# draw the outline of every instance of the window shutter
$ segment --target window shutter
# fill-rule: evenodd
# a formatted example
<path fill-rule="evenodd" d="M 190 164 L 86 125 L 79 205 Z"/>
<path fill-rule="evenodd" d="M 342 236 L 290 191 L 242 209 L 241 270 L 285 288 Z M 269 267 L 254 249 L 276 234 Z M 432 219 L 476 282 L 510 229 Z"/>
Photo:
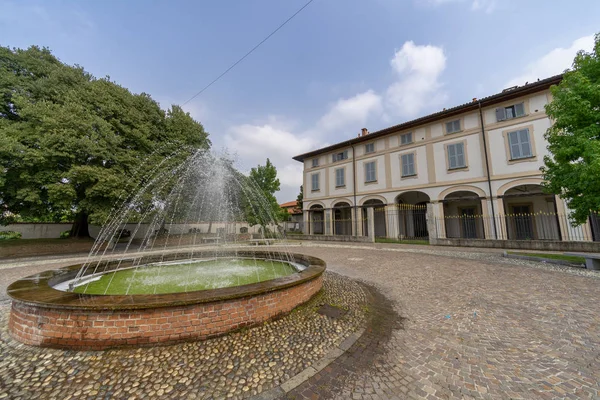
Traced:
<path fill-rule="evenodd" d="M 414 154 L 409 154 L 407 155 L 408 167 L 408 175 L 413 175 L 415 174 L 414 167 Z"/>
<path fill-rule="evenodd" d="M 464 167 L 465 165 L 464 152 L 464 145 L 461 143 L 460 143 L 456 145 L 457 163 L 457 167 Z"/>
<path fill-rule="evenodd" d="M 515 105 L 515 117 L 519 117 L 525 115 L 524 104 L 525 103 L 520 103 Z"/>
<path fill-rule="evenodd" d="M 504 108 L 500 107 L 501 108 L 496 108 L 496 117 L 498 122 L 506 119 L 506 112 Z"/>
<path fill-rule="evenodd" d="M 519 132 L 520 139 L 521 145 L 521 153 L 522 157 L 528 157 L 532 156 L 532 152 L 530 142 L 529 134 L 529 130 L 528 129 L 524 129 Z"/>
<path fill-rule="evenodd" d="M 448 153 L 449 167 L 450 169 L 455 168 L 456 168 L 456 151 L 455 146 L 457 145 L 448 145 L 447 149 Z"/>

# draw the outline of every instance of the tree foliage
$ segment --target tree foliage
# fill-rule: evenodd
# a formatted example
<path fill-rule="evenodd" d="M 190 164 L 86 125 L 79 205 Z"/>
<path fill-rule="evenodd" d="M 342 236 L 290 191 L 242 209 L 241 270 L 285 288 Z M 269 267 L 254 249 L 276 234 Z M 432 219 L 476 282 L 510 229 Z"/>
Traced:
<path fill-rule="evenodd" d="M 303 185 L 300 186 L 300 191 L 297 197 L 297 207 L 299 210 L 303 210 Z"/>
<path fill-rule="evenodd" d="M 283 221 L 284 214 L 274 195 L 280 188 L 280 182 L 277 176 L 277 170 L 267 157 L 265 166 L 258 165 L 256 168 L 252 168 L 249 175 L 249 185 L 254 188 L 254 195 L 247 196 L 245 208 L 246 212 L 246 220 L 252 226 L 259 224 L 265 229 L 269 224 Z"/>
<path fill-rule="evenodd" d="M 600 33 L 595 36 L 595 46 L 591 53 L 580 51 L 574 59 L 572 70 L 565 72 L 563 80 L 558 86 L 551 88 L 553 99 L 546 107 L 546 113 L 553 119 L 554 123 L 545 134 L 551 156 L 544 157 L 545 165 L 542 169 L 544 176 L 546 189 L 566 200 L 572 212 L 570 216 L 574 222 L 580 224 L 586 222 L 591 211 L 600 211 Z"/>
<path fill-rule="evenodd" d="M 0 215 L 17 214 L 25 218 L 38 218 L 48 220 L 60 220 L 69 215 L 78 221 L 73 232 L 86 235 L 88 222 L 102 224 L 115 203 L 129 196 L 139 184 L 144 172 L 161 163 L 165 166 L 177 163 L 196 149 L 210 147 L 208 136 L 201 125 L 179 107 L 174 105 L 165 113 L 147 93 L 134 94 L 107 78 L 97 79 L 79 66 L 69 66 L 59 61 L 48 49 L 33 46 L 26 50 L 0 47 L 0 170 Z"/>

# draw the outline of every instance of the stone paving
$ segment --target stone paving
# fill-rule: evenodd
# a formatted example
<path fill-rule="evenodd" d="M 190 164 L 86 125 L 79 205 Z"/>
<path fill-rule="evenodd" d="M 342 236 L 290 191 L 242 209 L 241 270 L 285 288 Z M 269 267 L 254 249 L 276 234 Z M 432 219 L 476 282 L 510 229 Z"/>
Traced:
<path fill-rule="evenodd" d="M 445 248 L 422 246 L 322 244 L 302 243 L 291 250 L 323 258 L 331 271 L 341 275 L 327 274 L 347 282 L 343 292 L 359 294 L 351 309 L 364 310 L 368 317 L 365 333 L 344 354 L 296 388 L 281 396 L 290 399 L 400 399 L 411 398 L 444 399 L 476 398 L 503 399 L 600 398 L 600 273 L 521 260 L 504 259 L 495 251 Z M 20 388 L 4 398 L 53 398 L 46 389 L 51 383 L 71 386 L 71 392 L 58 391 L 54 398 L 74 398 L 75 383 L 90 386 L 84 398 L 97 391 L 96 398 L 128 398 L 131 392 L 116 394 L 116 388 L 144 387 L 143 392 L 134 391 L 133 396 L 162 398 L 226 397 L 222 390 L 235 388 L 231 397 L 260 396 L 258 386 L 239 392 L 240 379 L 249 380 L 231 374 L 221 362 L 212 362 L 207 342 L 139 350 L 129 350 L 126 357 L 109 357 L 122 349 L 100 353 L 71 353 L 20 346 L 6 337 L 5 318 L 7 310 L 5 305 L 0 312 L 0 326 L 3 340 L 0 344 L 0 393 L 7 388 Z M 279 375 L 279 363 L 270 376 L 263 373 L 263 394 L 317 360 L 322 352 L 307 360 L 312 353 L 305 347 L 296 369 Z M 298 343 L 287 336 L 293 333 L 275 322 L 239 334 L 269 330 L 277 344 L 269 350 L 272 354 L 287 342 Z M 246 350 L 238 359 L 240 365 L 250 362 L 250 347 L 239 341 L 221 345 L 220 355 Z M 4 269 L 0 279 L 0 287 L 6 284 L 6 277 L 24 276 L 34 272 L 36 268 Z M 316 336 L 315 326 L 299 325 L 300 330 Z M 265 333 L 258 333 L 252 345 L 263 346 Z M 360 306 L 366 293 L 371 300 L 369 307 Z M 218 387 L 219 394 L 207 397 L 208 389 Z M 181 386 L 171 375 L 188 381 Z M 357 317 L 355 327 L 365 322 Z M 362 287 L 351 280 L 365 282 Z"/>
<path fill-rule="evenodd" d="M 402 324 L 403 329 L 393 329 L 389 340 L 377 340 L 386 331 L 385 318 L 378 317 L 384 324 L 378 329 L 370 329 L 343 357 L 328 367 L 327 374 L 314 377 L 289 394 L 287 398 L 390 399 L 418 398 L 437 399 L 482 398 L 503 399 L 600 398 L 600 273 L 503 258 L 496 254 L 471 252 L 464 249 L 452 251 L 435 248 L 392 250 L 380 247 L 369 251 L 362 246 L 337 246 L 335 250 L 327 245 L 294 249 L 325 259 L 330 270 L 376 285 L 405 319 Z M 369 367 L 355 369 L 365 348 L 379 348 Z"/>
<path fill-rule="evenodd" d="M 108 350 L 103 352 L 54 350 L 22 345 L 11 338 L 7 331 L 8 305 L 6 301 L 0 307 L 0 399 L 135 399 L 164 398 L 207 399 L 246 398 L 278 386 L 317 362 L 333 348 L 365 324 L 365 292 L 354 281 L 336 274 L 325 273 L 324 290 L 284 318 L 210 340 L 149 348 Z M 338 318 L 330 318 L 317 312 L 324 303 L 346 311 Z"/>

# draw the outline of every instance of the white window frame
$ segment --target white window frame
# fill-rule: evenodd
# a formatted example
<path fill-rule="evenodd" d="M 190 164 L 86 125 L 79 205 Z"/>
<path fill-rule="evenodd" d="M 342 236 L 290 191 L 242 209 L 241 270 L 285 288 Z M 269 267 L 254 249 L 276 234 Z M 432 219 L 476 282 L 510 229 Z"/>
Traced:
<path fill-rule="evenodd" d="M 344 150 L 344 151 L 332 154 L 332 162 L 335 162 L 348 159 L 348 150 Z"/>
<path fill-rule="evenodd" d="M 368 183 L 377 182 L 377 172 L 376 161 L 371 161 L 369 162 L 365 162 L 364 166 L 365 174 L 365 183 Z M 369 179 L 370 166 L 372 166 L 372 179 Z"/>
<path fill-rule="evenodd" d="M 531 138 L 529 128 L 521 129 L 509 132 L 507 134 L 508 145 L 510 153 L 510 160 L 516 160 L 534 157 Z M 524 154 L 523 149 L 525 145 L 527 145 L 529 152 L 528 154 Z M 522 140 L 522 132 L 525 132 L 527 140 L 525 141 Z M 518 150 L 519 154 L 518 156 L 515 156 L 515 151 L 513 150 Z M 516 139 L 516 142 L 513 142 L 513 139 Z"/>
<path fill-rule="evenodd" d="M 345 168 L 337 168 L 339 169 L 335 169 L 335 186 L 338 187 L 345 187 Z"/>
<path fill-rule="evenodd" d="M 451 134 L 456 133 L 462 131 L 462 127 L 461 118 L 445 122 L 446 134 Z M 455 125 L 458 124 L 458 129 L 453 129 L 457 126 Z M 449 129 L 449 125 L 450 125 L 452 129 Z"/>
<path fill-rule="evenodd" d="M 320 180 L 319 176 L 320 174 L 318 173 L 316 173 L 311 175 L 311 191 L 319 191 L 320 189 L 320 184 L 319 180 Z M 315 184 L 316 182 L 316 186 Z"/>
<path fill-rule="evenodd" d="M 375 151 L 375 143 L 373 142 L 371 143 L 367 143 L 365 146 L 365 154 L 374 153 Z"/>
<path fill-rule="evenodd" d="M 413 133 L 411 132 L 403 134 L 400 135 L 400 145 L 407 145 L 413 143 Z M 407 138 L 409 139 L 404 139 Z"/>
<path fill-rule="evenodd" d="M 415 153 L 407 153 L 401 155 L 401 177 L 411 177 L 416 175 L 415 158 Z M 405 170 L 405 165 L 407 168 L 407 170 Z"/>
<path fill-rule="evenodd" d="M 447 145 L 448 169 L 450 170 L 461 169 L 467 167 L 466 163 L 465 146 L 464 142 L 460 142 Z M 455 160 L 455 167 L 452 166 L 452 161 L 453 157 Z M 460 156 L 462 156 L 462 165 L 459 164 Z M 454 151 L 454 155 L 450 155 L 452 148 Z M 461 154 L 458 153 L 458 148 L 461 148 Z"/>
<path fill-rule="evenodd" d="M 525 102 L 519 102 L 521 103 L 516 103 L 509 106 L 502 107 L 496 108 L 496 116 L 497 122 L 505 121 L 506 120 L 510 120 L 521 117 L 526 116 Z M 508 115 L 510 110 L 510 116 Z"/>

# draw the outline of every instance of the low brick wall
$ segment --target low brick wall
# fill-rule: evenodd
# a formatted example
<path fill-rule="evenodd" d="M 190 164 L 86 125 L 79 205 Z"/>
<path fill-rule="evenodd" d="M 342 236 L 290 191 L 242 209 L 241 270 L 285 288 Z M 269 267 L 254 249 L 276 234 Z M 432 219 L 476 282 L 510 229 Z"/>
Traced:
<path fill-rule="evenodd" d="M 504 240 L 482 239 L 430 239 L 430 244 L 444 246 L 484 247 L 489 248 L 515 249 L 532 250 L 556 251 L 573 252 L 600 252 L 600 242 L 586 242 L 564 241 L 536 240 Z"/>
<path fill-rule="evenodd" d="M 296 240 L 324 241 L 329 241 L 358 242 L 372 242 L 372 238 L 364 236 L 359 236 L 337 235 L 304 235 L 288 234 L 285 239 Z"/>
<path fill-rule="evenodd" d="M 9 330 L 15 339 L 27 344 L 41 346 L 82 350 L 101 350 L 113 347 L 164 344 L 213 337 L 244 327 L 256 325 L 287 313 L 297 306 L 307 301 L 321 289 L 323 277 L 319 276 L 291 287 L 252 296 L 189 305 L 125 311 L 85 310 L 32 305 L 18 300 L 13 300 L 9 324 Z"/>

